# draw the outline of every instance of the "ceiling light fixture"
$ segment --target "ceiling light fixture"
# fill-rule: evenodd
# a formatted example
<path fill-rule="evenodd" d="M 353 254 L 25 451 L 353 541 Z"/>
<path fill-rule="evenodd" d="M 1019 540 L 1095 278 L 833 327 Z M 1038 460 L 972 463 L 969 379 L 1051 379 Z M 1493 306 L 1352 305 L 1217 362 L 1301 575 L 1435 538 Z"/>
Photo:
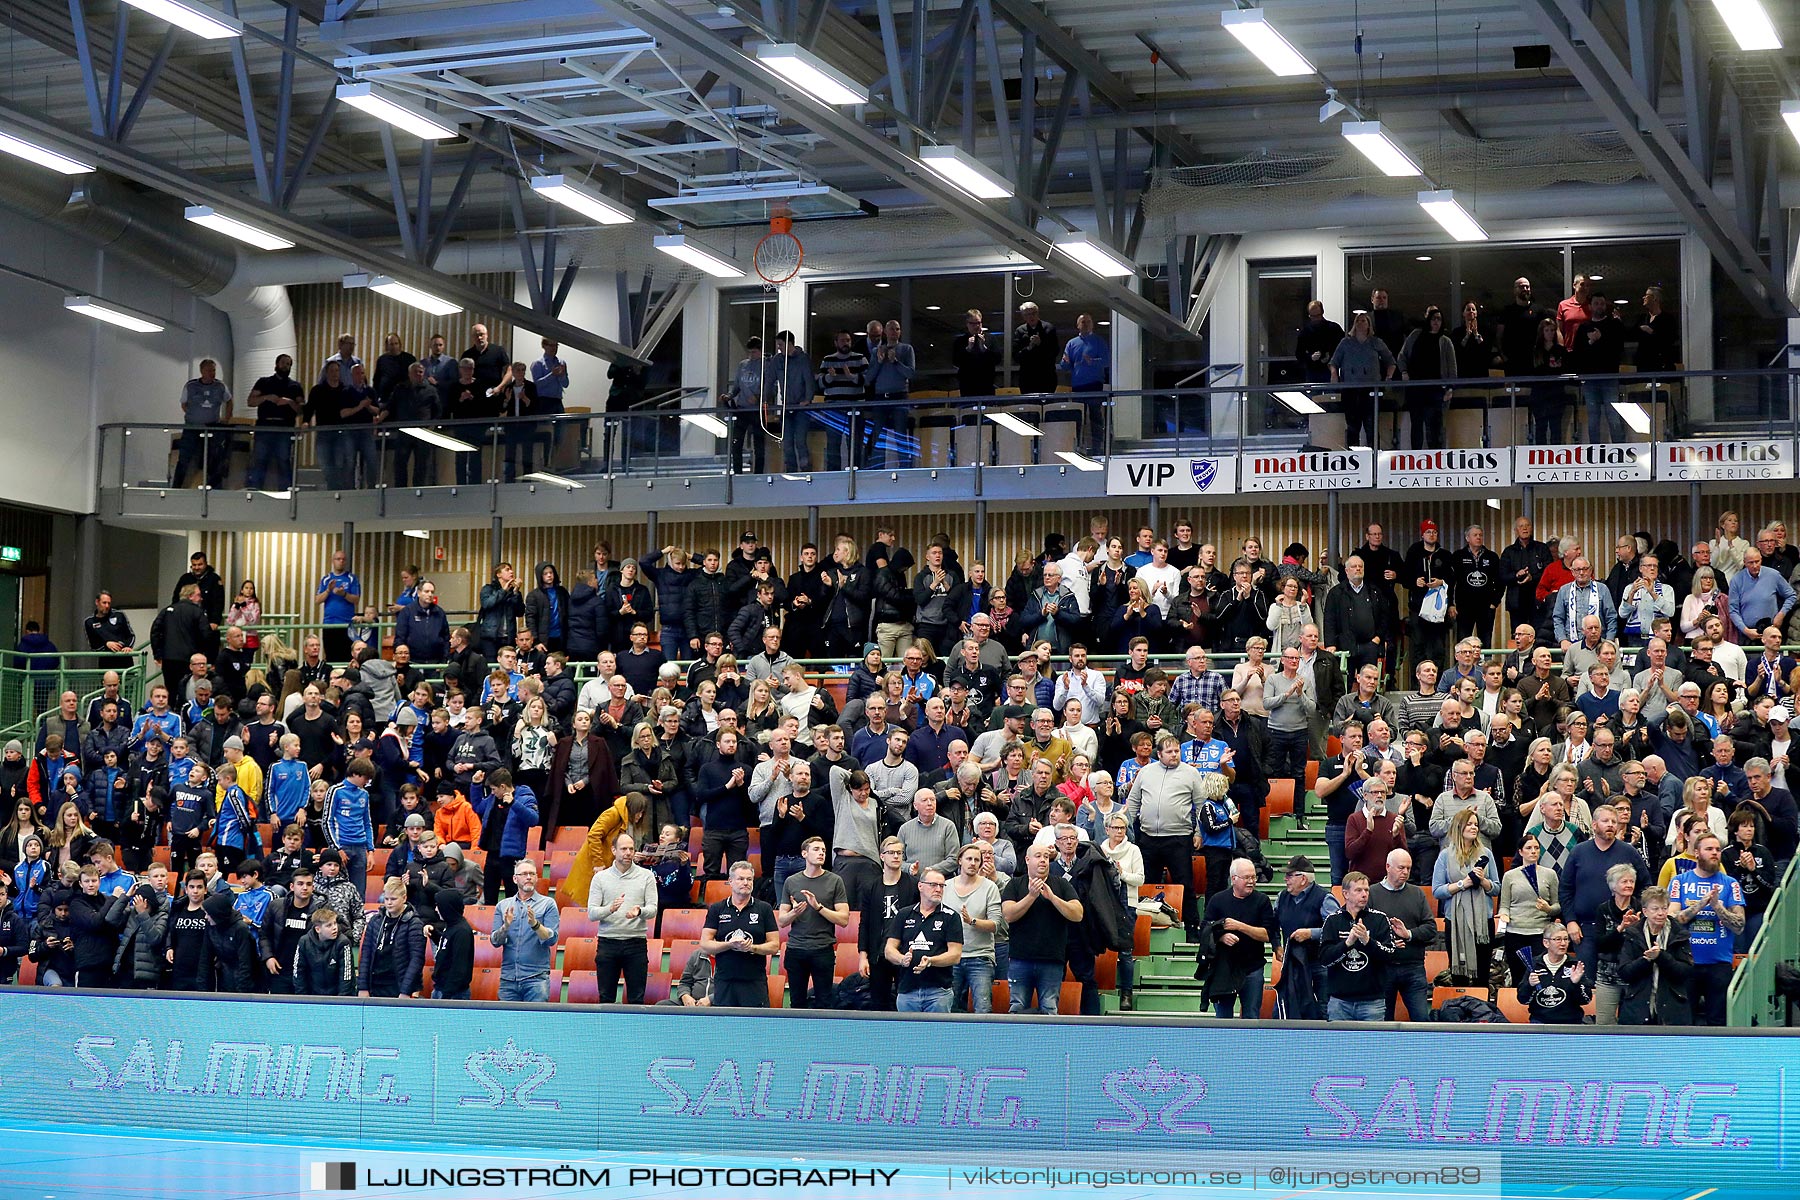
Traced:
<path fill-rule="evenodd" d="M 1711 0 L 1714 7 L 1741 50 L 1748 51 L 1782 49 L 1783 42 L 1761 0 Z"/>
<path fill-rule="evenodd" d="M 1241 10 L 1229 9 L 1221 12 L 1221 25 L 1275 74 L 1284 77 L 1314 74 L 1316 69 L 1301 53 L 1267 22 L 1266 15 L 1259 9 Z"/>
<path fill-rule="evenodd" d="M 441 140 L 458 136 L 458 131 L 454 125 L 437 114 L 379 91 L 369 82 L 351 82 L 338 85 L 335 92 L 338 100 L 424 140 Z"/>
<path fill-rule="evenodd" d="M 617 202 L 569 181 L 561 174 L 536 177 L 529 183 L 534 192 L 546 199 L 569 208 L 603 225 L 622 225 L 631 223 L 636 219 L 629 209 Z"/>
<path fill-rule="evenodd" d="M 367 285 L 369 289 L 397 302 L 437 316 L 449 316 L 463 311 L 463 304 L 448 300 L 388 276 L 375 276 L 368 279 Z"/>
<path fill-rule="evenodd" d="M 1044 435 L 1042 430 L 1009 413 L 1002 411 L 989 411 L 985 413 L 987 419 L 1015 434 L 1024 437 L 1040 437 Z"/>
<path fill-rule="evenodd" d="M 743 268 L 693 243 L 684 234 L 656 235 L 653 244 L 656 249 L 715 277 L 722 278 L 741 278 L 744 274 Z"/>
<path fill-rule="evenodd" d="M 1489 235 L 1460 204 L 1450 189 L 1435 190 L 1417 193 L 1417 202 L 1439 225 L 1457 241 L 1486 241 Z"/>
<path fill-rule="evenodd" d="M 1104 466 L 1093 459 L 1075 452 L 1058 450 L 1055 455 L 1077 470 L 1083 472 L 1098 472 L 1104 470 Z"/>
<path fill-rule="evenodd" d="M 1782 102 L 1780 109 L 1781 118 L 1785 121 L 1796 141 L 1800 141 L 1800 100 L 1789 100 Z"/>
<path fill-rule="evenodd" d="M 407 529 L 402 531 L 403 535 L 408 538 L 420 540 L 430 540 L 430 536 L 429 531 L 417 529 Z"/>
<path fill-rule="evenodd" d="M 1303 392 L 1291 390 L 1282 390 L 1271 393 L 1277 400 L 1294 413 L 1302 415 L 1320 415 L 1325 411 L 1317 402 Z"/>
<path fill-rule="evenodd" d="M 535 471 L 522 475 L 523 479 L 546 483 L 570 489 L 585 489 L 585 484 L 575 480 L 546 471 Z"/>
<path fill-rule="evenodd" d="M 204 39 L 213 40 L 243 36 L 243 26 L 239 20 L 212 11 L 203 5 L 186 0 L 124 0 L 132 7 L 154 16 Z"/>
<path fill-rule="evenodd" d="M 954 145 L 934 145 L 921 148 L 917 161 L 925 168 L 978 199 L 996 199 L 1013 197 L 1014 191 L 1009 183 L 978 160 Z"/>
<path fill-rule="evenodd" d="M 479 452 L 480 447 L 463 440 L 429 428 L 403 427 L 398 431 L 417 440 L 441 449 L 462 453 L 470 453 Z"/>
<path fill-rule="evenodd" d="M 719 439 L 729 436 L 729 429 L 724 422 L 714 415 L 706 413 L 681 413 L 680 420 L 713 435 Z"/>
<path fill-rule="evenodd" d="M 159 333 L 165 328 L 163 324 L 149 320 L 119 306 L 85 295 L 71 295 L 64 298 L 65 309 L 135 332 L 144 333 Z"/>
<path fill-rule="evenodd" d="M 0 153 L 5 153 L 36 165 L 70 175 L 78 175 L 90 173 L 96 169 L 94 165 L 8 133 L 0 132 Z"/>
<path fill-rule="evenodd" d="M 1122 277 L 1135 275 L 1136 267 L 1111 249 L 1093 241 L 1085 232 L 1077 231 L 1061 235 L 1054 241 L 1055 248 L 1068 256 L 1088 270 L 1104 277 Z"/>
<path fill-rule="evenodd" d="M 1640 403 L 1625 401 L 1615 401 L 1610 405 L 1632 431 L 1640 435 L 1649 435 L 1651 426 L 1650 415 Z"/>
<path fill-rule="evenodd" d="M 868 90 L 806 48 L 790 43 L 763 43 L 755 49 L 755 58 L 765 69 L 787 81 L 809 96 L 827 105 L 842 106 L 868 103 Z"/>
<path fill-rule="evenodd" d="M 235 218 L 221 214 L 209 206 L 192 205 L 185 208 L 184 216 L 186 220 L 260 249 L 273 251 L 293 248 L 294 242 L 263 230 Z"/>
<path fill-rule="evenodd" d="M 1380 121 L 1345 122 L 1341 129 L 1342 136 L 1385 175 L 1394 178 L 1418 176 L 1423 174 L 1422 169 L 1383 128 Z"/>

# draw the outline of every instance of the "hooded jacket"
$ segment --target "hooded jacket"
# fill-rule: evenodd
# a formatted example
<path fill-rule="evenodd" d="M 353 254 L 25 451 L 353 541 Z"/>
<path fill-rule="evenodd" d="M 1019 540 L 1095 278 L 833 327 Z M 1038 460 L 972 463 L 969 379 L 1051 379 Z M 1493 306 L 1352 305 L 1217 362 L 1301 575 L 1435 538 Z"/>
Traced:
<path fill-rule="evenodd" d="M 516 587 L 510 591 L 503 589 L 499 582 L 491 581 L 482 587 L 479 599 L 479 628 L 483 637 L 498 642 L 510 641 L 515 637 L 518 620 L 525 614 L 525 602 Z"/>
<path fill-rule="evenodd" d="M 384 907 L 369 915 L 365 926 L 356 984 L 358 991 L 393 988 L 399 995 L 410 995 L 420 990 L 424 956 L 423 928 L 412 906 L 403 907 L 398 916 L 389 916 Z"/>
<path fill-rule="evenodd" d="M 124 914 L 124 929 L 114 961 L 115 974 L 130 970 L 132 979 L 141 987 L 153 987 L 158 983 L 164 962 L 163 949 L 168 913 L 161 900 L 167 897 L 157 897 L 151 889 L 148 912 L 140 915 L 128 899 Z M 148 889 L 148 885 L 141 885 L 125 896 L 129 897 L 139 891 Z"/>
<path fill-rule="evenodd" d="M 356 990 L 355 966 L 350 936 L 342 931 L 343 924 L 340 920 L 340 935 L 332 940 L 323 939 L 317 932 L 309 931 L 301 938 L 295 956 L 292 977 L 294 995 L 354 995 Z"/>
<path fill-rule="evenodd" d="M 433 916 L 437 929 L 434 941 L 433 990 L 447 997 L 466 995 L 470 988 L 474 966 L 473 929 L 464 916 L 465 902 L 460 893 L 453 890 L 440 893 L 436 898 Z"/>
<path fill-rule="evenodd" d="M 729 587 L 729 580 L 723 571 L 708 573 L 698 568 L 684 573 L 691 576 L 687 583 L 683 600 L 684 630 L 689 637 L 703 637 L 710 632 L 724 633 L 728 620 L 727 592 Z"/>
<path fill-rule="evenodd" d="M 912 622 L 916 609 L 916 601 L 905 575 L 914 565 L 915 561 L 910 551 L 903 546 L 895 549 L 889 562 L 875 573 L 873 584 L 873 619 L 877 624 L 884 623 L 899 624 Z"/>
<path fill-rule="evenodd" d="M 209 939 L 213 953 L 215 972 L 215 990 L 230 993 L 250 993 L 254 968 L 255 936 L 245 924 L 235 908 L 235 896 L 228 889 L 209 893 L 201 905 L 210 920 Z"/>
<path fill-rule="evenodd" d="M 570 616 L 565 647 L 572 661 L 584 661 L 594 658 L 598 653 L 609 626 L 602 603 L 603 595 L 601 588 L 579 579 L 570 591 Z"/>
<path fill-rule="evenodd" d="M 533 580 L 536 585 L 526 598 L 524 608 L 525 621 L 537 643 L 548 645 L 553 636 L 567 639 L 572 619 L 570 596 L 567 588 L 562 585 L 554 563 L 543 561 L 534 566 Z M 551 583 L 547 588 L 542 582 L 546 570 L 550 573 Z M 552 633 L 552 625 L 557 625 L 556 634 Z"/>

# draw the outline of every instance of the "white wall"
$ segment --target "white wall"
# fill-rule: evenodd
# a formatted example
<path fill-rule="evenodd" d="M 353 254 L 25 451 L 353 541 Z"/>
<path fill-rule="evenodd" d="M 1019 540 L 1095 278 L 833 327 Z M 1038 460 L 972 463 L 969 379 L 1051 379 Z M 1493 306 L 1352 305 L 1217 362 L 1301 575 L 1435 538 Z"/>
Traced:
<path fill-rule="evenodd" d="M 619 341 L 620 329 L 616 287 L 612 272 L 591 266 L 578 274 L 565 301 L 561 316 L 564 321 Z M 564 404 L 591 408 L 598 413 L 603 407 L 610 384 L 606 376 L 608 361 L 568 347 L 561 346 L 558 355 L 568 363 L 569 382 Z M 514 359 L 531 363 L 542 357 L 541 333 L 522 325 L 515 327 L 511 351 Z M 528 307 L 531 303 L 529 290 L 521 273 L 517 279 L 514 300 Z"/>
<path fill-rule="evenodd" d="M 229 324 L 223 313 L 151 273 L 119 262 L 71 235 L 16 217 L 0 217 L 0 265 L 54 280 L 55 285 L 4 274 L 5 303 L 0 304 L 0 377 L 9 385 L 0 403 L 7 435 L 0 442 L 0 499 L 69 512 L 93 512 L 98 424 L 122 421 L 180 422 L 179 394 L 201 357 L 217 357 L 228 385 L 243 391 L 228 374 L 233 355 Z M 80 292 L 103 296 L 163 320 L 167 327 L 157 335 L 134 334 L 64 310 L 64 294 Z"/>

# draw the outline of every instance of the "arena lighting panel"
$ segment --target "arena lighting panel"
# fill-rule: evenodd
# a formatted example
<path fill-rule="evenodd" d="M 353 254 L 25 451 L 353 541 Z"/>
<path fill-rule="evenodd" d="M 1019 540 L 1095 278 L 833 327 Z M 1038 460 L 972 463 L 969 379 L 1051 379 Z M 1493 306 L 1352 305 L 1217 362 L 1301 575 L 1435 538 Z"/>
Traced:
<path fill-rule="evenodd" d="M 442 140 L 458 136 L 458 131 L 454 125 L 440 116 L 375 89 L 373 84 L 365 81 L 339 84 L 335 93 L 339 101 L 350 105 L 386 123 L 424 140 Z"/>
<path fill-rule="evenodd" d="M 374 276 L 368 280 L 367 287 L 371 290 L 403 304 L 437 316 L 449 316 L 463 311 L 463 305 L 437 296 L 387 276 Z"/>
<path fill-rule="evenodd" d="M 398 431 L 419 441 L 435 447 L 461 453 L 479 452 L 481 447 L 432 429 L 415 427 L 403 427 Z"/>
<path fill-rule="evenodd" d="M 1104 470 L 1104 466 L 1100 463 L 1089 457 L 1075 452 L 1059 450 L 1055 455 L 1075 469 L 1082 472 L 1098 472 Z"/>
<path fill-rule="evenodd" d="M 1422 209 L 1458 242 L 1483 241 L 1488 240 L 1488 234 L 1461 205 L 1456 199 L 1451 189 L 1418 192 L 1417 200 Z"/>
<path fill-rule="evenodd" d="M 522 479 L 559 486 L 569 489 L 585 489 L 586 485 L 576 480 L 546 471 L 534 471 L 521 476 Z"/>
<path fill-rule="evenodd" d="M 729 428 L 716 416 L 706 413 L 683 413 L 679 415 L 681 421 L 709 433 L 718 438 L 729 437 Z"/>
<path fill-rule="evenodd" d="M 577 212 L 602 225 L 622 225 L 631 223 L 636 219 L 629 209 L 617 202 L 568 181 L 563 174 L 536 177 L 529 182 L 532 190 L 544 198 Z"/>
<path fill-rule="evenodd" d="M 741 267 L 691 242 L 683 234 L 657 235 L 653 243 L 656 249 L 717 278 L 741 278 L 745 273 Z"/>
<path fill-rule="evenodd" d="M 123 0 L 129 6 L 161 19 L 201 38 L 211 40 L 240 37 L 243 33 L 243 24 L 234 18 L 211 11 L 206 6 L 187 0 Z"/>
<path fill-rule="evenodd" d="M 36 165 L 69 175 L 80 175 L 92 172 L 97 168 L 92 164 L 5 132 L 0 132 L 0 153 L 4 153 Z"/>
<path fill-rule="evenodd" d="M 756 48 L 755 56 L 760 65 L 814 99 L 828 105 L 838 106 L 859 105 L 869 102 L 867 89 L 805 48 L 791 43 L 763 43 Z"/>
<path fill-rule="evenodd" d="M 1781 49 L 1783 43 L 1761 0 L 1711 0 L 1714 7 L 1741 50 L 1748 51 Z"/>
<path fill-rule="evenodd" d="M 987 419 L 1019 436 L 1033 438 L 1043 436 L 1043 431 L 1008 412 L 1000 411 L 989 411 L 984 414 Z"/>
<path fill-rule="evenodd" d="M 1630 429 L 1641 436 L 1650 434 L 1651 423 L 1649 414 L 1640 403 L 1628 401 L 1614 401 L 1610 405 Z"/>
<path fill-rule="evenodd" d="M 1796 141 L 1800 141 L 1800 100 L 1789 100 L 1782 103 L 1780 112 Z"/>
<path fill-rule="evenodd" d="M 232 217 L 221 214 L 209 206 L 194 205 L 186 207 L 184 214 L 186 220 L 257 248 L 270 251 L 294 248 L 295 243 Z"/>
<path fill-rule="evenodd" d="M 154 333 L 163 331 L 164 325 L 147 319 L 120 307 L 87 295 L 71 295 L 64 298 L 65 309 L 98 320 L 138 333 Z"/>
<path fill-rule="evenodd" d="M 934 145 L 921 148 L 917 161 L 926 169 L 978 199 L 994 199 L 1011 198 L 1015 193 L 1010 184 L 979 161 L 954 145 Z"/>
<path fill-rule="evenodd" d="M 1089 271 L 1104 277 L 1125 277 L 1135 275 L 1136 267 L 1110 249 L 1090 239 L 1086 232 L 1074 232 L 1059 236 L 1054 243 L 1056 249 L 1067 255 Z"/>
<path fill-rule="evenodd" d="M 1423 175 L 1422 169 L 1384 130 L 1379 121 L 1345 122 L 1342 128 L 1342 136 L 1386 176 L 1396 178 Z"/>
<path fill-rule="evenodd" d="M 1266 16 L 1260 9 L 1241 10 L 1229 9 L 1220 12 L 1222 26 L 1277 76 L 1288 77 L 1316 74 L 1315 67 L 1267 21 Z"/>
<path fill-rule="evenodd" d="M 1303 392 L 1291 390 L 1281 390 L 1272 393 L 1277 400 L 1294 413 L 1301 415 L 1320 415 L 1325 411 L 1319 404 Z"/>

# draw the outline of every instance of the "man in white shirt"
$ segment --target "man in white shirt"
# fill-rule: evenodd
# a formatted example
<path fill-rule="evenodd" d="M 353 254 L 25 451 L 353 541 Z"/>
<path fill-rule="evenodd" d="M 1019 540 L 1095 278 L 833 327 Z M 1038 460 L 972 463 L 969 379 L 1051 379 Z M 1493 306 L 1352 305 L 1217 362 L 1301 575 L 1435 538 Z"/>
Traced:
<path fill-rule="evenodd" d="M 587 902 L 588 917 L 597 923 L 596 966 L 602 1002 L 612 1002 L 621 972 L 625 982 L 626 1004 L 642 1004 L 647 976 L 647 932 L 654 927 L 658 906 L 658 888 L 654 874 L 636 862 L 634 838 L 622 830 L 614 840 L 613 864 L 593 876 Z"/>
<path fill-rule="evenodd" d="M 1182 576 L 1180 570 L 1168 563 L 1168 546 L 1166 540 L 1157 537 L 1151 545 L 1151 562 L 1138 568 L 1136 579 L 1142 580 L 1151 602 L 1156 603 L 1165 619 L 1180 588 Z"/>
<path fill-rule="evenodd" d="M 577 710 L 592 712 L 607 704 L 611 698 L 610 681 L 617 673 L 617 657 L 612 651 L 602 651 L 597 655 L 595 672 L 582 687 L 577 700 Z M 625 699 L 636 698 L 627 680 Z"/>
<path fill-rule="evenodd" d="M 1727 640 L 1725 636 L 1726 630 L 1723 618 L 1715 615 L 1707 618 L 1704 624 L 1704 634 L 1714 644 L 1713 661 L 1727 677 L 1735 681 L 1740 687 L 1745 683 L 1748 661 L 1745 651 L 1742 647 Z"/>
<path fill-rule="evenodd" d="M 1087 649 L 1083 644 L 1071 645 L 1069 653 L 1069 668 L 1057 678 L 1052 707 L 1057 713 L 1061 713 L 1069 699 L 1079 699 L 1082 704 L 1082 722 L 1088 725 L 1098 725 L 1103 717 L 1106 704 L 1106 684 L 1101 672 L 1087 665 Z"/>
<path fill-rule="evenodd" d="M 1064 583 L 1075 596 L 1079 610 L 1084 616 L 1091 615 L 1089 568 L 1098 551 L 1098 543 L 1091 537 L 1083 537 L 1071 552 L 1059 562 Z"/>
<path fill-rule="evenodd" d="M 1789 725 L 1791 714 L 1785 706 L 1777 705 L 1769 712 L 1769 729 L 1771 737 L 1768 758 L 1771 765 L 1770 776 L 1774 787 L 1792 793 L 1794 789 L 1787 774 L 1791 766 L 1791 758 L 1794 746 Z"/>

